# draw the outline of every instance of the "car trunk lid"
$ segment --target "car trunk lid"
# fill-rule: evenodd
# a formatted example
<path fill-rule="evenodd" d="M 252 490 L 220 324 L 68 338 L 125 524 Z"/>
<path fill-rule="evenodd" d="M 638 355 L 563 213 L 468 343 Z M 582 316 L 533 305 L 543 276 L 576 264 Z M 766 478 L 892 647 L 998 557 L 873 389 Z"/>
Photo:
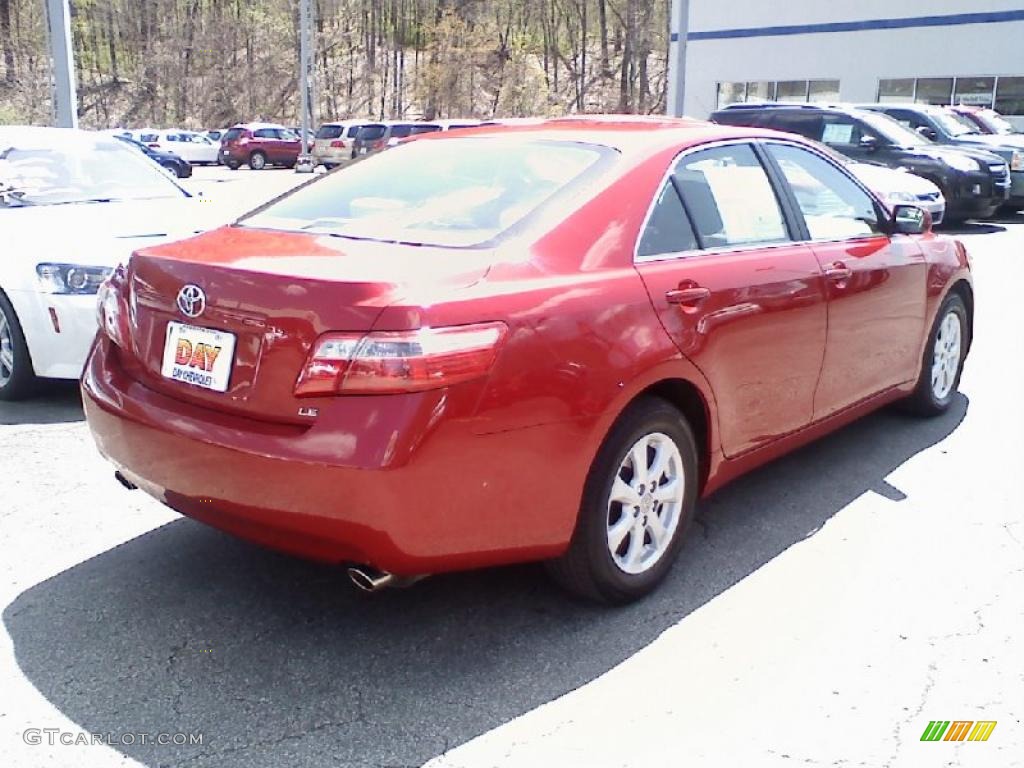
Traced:
<path fill-rule="evenodd" d="M 310 417 L 299 413 L 318 404 L 294 396 L 294 387 L 316 337 L 328 331 L 362 332 L 371 330 L 382 311 L 415 286 L 418 294 L 426 285 L 444 290 L 471 285 L 485 275 L 490 262 L 490 253 L 349 240 L 330 236 L 235 227 L 222 228 L 192 239 L 137 252 L 129 265 L 130 351 L 124 364 L 128 372 L 148 387 L 181 400 L 263 420 L 292 423 L 307 423 Z M 168 329 L 172 322 L 232 335 L 234 347 L 225 392 L 165 377 Z M 184 286 L 197 286 L 205 296 L 203 310 L 194 317 L 186 315 L 177 299 Z"/>

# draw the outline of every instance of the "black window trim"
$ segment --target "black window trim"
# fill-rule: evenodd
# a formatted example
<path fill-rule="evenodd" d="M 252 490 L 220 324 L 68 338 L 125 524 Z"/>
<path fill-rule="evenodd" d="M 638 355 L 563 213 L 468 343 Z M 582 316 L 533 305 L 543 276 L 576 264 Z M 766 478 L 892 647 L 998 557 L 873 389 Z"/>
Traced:
<path fill-rule="evenodd" d="M 711 255 L 746 252 L 792 246 L 801 232 L 802 220 L 795 219 L 790 204 L 786 202 L 758 147 L 759 139 L 752 137 L 711 141 L 688 147 L 673 157 L 655 190 L 635 239 L 633 250 L 633 264 L 667 261 Z M 751 148 L 766 175 L 780 209 L 789 239 L 784 241 L 755 243 L 704 248 L 701 237 L 694 224 L 691 212 L 673 179 L 675 169 L 681 160 L 688 156 L 705 150 L 736 145 L 745 145 Z M 680 200 L 692 227 L 699 245 L 698 249 L 643 256 L 639 255 L 640 242 L 656 207 L 661 192 L 666 184 L 670 184 Z"/>

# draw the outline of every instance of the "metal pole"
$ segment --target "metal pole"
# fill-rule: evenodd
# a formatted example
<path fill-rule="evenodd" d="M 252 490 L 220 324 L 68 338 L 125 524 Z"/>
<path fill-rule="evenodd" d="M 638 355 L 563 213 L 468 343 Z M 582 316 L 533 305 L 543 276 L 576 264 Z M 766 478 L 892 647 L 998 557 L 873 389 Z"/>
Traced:
<path fill-rule="evenodd" d="M 670 23 L 670 37 L 668 59 L 668 79 L 667 112 L 669 116 L 682 117 L 684 109 L 686 54 L 686 39 L 688 30 L 689 0 L 672 0 Z"/>
<path fill-rule="evenodd" d="M 51 53 L 53 65 L 54 85 L 53 95 L 55 122 L 58 127 L 78 128 L 77 97 L 68 0 L 47 0 L 47 10 Z"/>
<path fill-rule="evenodd" d="M 310 129 L 311 63 L 311 0 L 299 0 L 300 4 L 300 72 L 299 76 L 301 123 L 301 147 L 300 160 L 296 165 L 296 170 L 302 172 L 312 172 L 313 169 L 307 142 L 307 137 Z"/>

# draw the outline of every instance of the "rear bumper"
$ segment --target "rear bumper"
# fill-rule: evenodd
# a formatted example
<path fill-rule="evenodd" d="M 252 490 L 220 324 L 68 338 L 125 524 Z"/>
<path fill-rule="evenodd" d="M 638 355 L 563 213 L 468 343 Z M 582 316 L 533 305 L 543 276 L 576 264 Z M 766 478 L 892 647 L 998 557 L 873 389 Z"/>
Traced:
<path fill-rule="evenodd" d="M 133 483 L 177 511 L 245 539 L 300 556 L 324 561 L 365 563 L 403 576 L 555 557 L 565 549 L 573 529 L 586 467 L 580 460 L 579 434 L 563 424 L 481 436 L 471 433 L 472 419 L 444 415 L 446 398 L 442 391 L 383 397 L 339 398 L 340 409 L 323 414 L 310 428 L 270 424 L 190 405 L 148 389 L 122 372 L 112 344 L 101 336 L 91 351 L 82 379 L 83 400 L 89 425 L 99 450 Z"/>

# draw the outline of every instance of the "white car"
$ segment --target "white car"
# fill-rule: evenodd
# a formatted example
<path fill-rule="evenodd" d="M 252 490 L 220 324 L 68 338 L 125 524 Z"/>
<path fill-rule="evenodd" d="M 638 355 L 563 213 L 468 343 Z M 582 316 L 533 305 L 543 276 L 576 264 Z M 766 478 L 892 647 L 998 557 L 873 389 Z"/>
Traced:
<path fill-rule="evenodd" d="M 168 130 L 142 132 L 134 137 L 151 148 L 167 152 L 172 152 L 193 165 L 204 164 L 216 165 L 218 161 L 219 150 L 220 144 L 205 135 L 190 131 Z"/>
<path fill-rule="evenodd" d="M 96 331 L 96 291 L 106 276 L 138 247 L 190 236 L 224 222 L 220 208 L 205 199 L 191 196 L 138 151 L 109 136 L 71 129 L 0 126 L 0 230 L 3 234 L 3 257 L 0 261 L 0 400 L 18 399 L 33 394 L 39 377 L 77 379 Z"/>
<path fill-rule="evenodd" d="M 867 187 L 877 193 L 891 206 L 902 204 L 913 204 L 930 212 L 934 226 L 940 224 L 944 218 L 946 202 L 940 188 L 928 180 L 909 172 L 872 164 L 849 162 L 847 166 Z"/>

